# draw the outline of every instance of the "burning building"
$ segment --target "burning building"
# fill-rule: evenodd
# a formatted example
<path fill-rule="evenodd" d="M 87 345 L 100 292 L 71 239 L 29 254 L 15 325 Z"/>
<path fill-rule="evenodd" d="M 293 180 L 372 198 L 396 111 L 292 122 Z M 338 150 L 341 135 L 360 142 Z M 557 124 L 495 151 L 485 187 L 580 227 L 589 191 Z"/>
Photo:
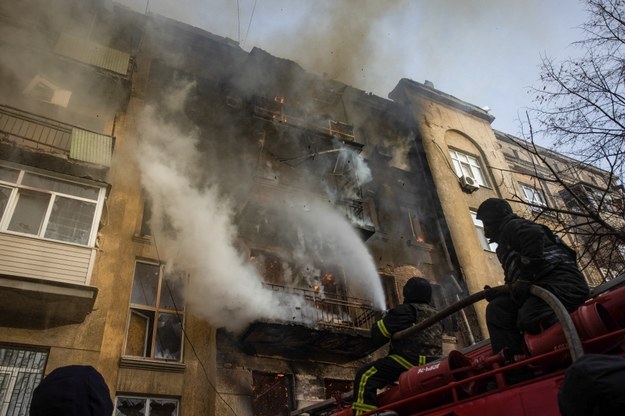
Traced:
<path fill-rule="evenodd" d="M 246 53 L 237 43 L 160 16 L 138 14 L 114 3 L 62 1 L 54 13 L 35 0 L 0 6 L 0 248 L 0 297 L 0 367 L 12 375 L 10 388 L 3 389 L 0 414 L 25 414 L 31 390 L 43 375 L 64 364 L 89 364 L 101 371 L 112 393 L 117 414 L 280 414 L 349 389 L 356 368 L 376 354 L 369 341 L 368 329 L 384 309 L 402 301 L 400 288 L 412 275 L 424 275 L 435 287 L 434 302 L 440 309 L 502 275 L 491 252 L 484 252 L 469 212 L 488 196 L 501 194 L 497 179 L 474 155 L 493 166 L 505 164 L 486 112 L 425 85 L 402 79 L 388 100 L 307 71 L 294 62 L 278 58 L 256 48 Z M 479 307 L 445 321 L 448 346 L 469 344 L 486 336 Z M 477 173 L 474 182 L 452 170 L 456 165 Z"/>

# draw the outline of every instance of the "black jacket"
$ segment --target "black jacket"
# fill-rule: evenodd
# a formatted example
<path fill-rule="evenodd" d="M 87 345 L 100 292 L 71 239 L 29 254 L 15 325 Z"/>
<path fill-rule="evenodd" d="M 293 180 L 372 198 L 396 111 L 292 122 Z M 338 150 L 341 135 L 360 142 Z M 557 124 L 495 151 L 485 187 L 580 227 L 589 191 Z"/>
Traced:
<path fill-rule="evenodd" d="M 574 251 L 567 246 L 547 228 L 541 225 L 519 217 L 511 213 L 502 220 L 492 240 L 498 243 L 496 252 L 499 260 L 504 270 L 505 282 L 509 284 L 522 280 L 534 283 L 551 291 L 570 309 L 576 307 L 586 299 L 589 293 L 589 288 L 577 265 Z"/>
<path fill-rule="evenodd" d="M 373 326 L 371 330 L 372 339 L 376 345 L 381 346 L 389 342 L 393 334 L 416 324 L 434 315 L 437 311 L 429 305 L 424 303 L 404 303 L 388 311 L 384 318 L 378 321 Z M 437 323 L 427 328 L 400 340 L 392 340 L 389 353 L 402 355 L 414 364 L 418 364 L 420 355 L 428 357 L 437 357 L 442 355 L 442 333 L 443 331 L 441 323 Z"/>

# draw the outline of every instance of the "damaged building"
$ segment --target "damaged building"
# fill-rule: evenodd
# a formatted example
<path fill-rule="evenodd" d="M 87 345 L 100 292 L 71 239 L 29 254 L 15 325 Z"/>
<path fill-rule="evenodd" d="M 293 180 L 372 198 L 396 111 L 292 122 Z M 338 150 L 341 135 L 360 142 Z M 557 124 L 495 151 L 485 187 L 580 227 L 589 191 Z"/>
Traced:
<path fill-rule="evenodd" d="M 161 16 L 140 14 L 109 1 L 60 2 L 54 14 L 35 0 L 0 6 L 0 297 L 0 357 L 1 381 L 0 414 L 26 414 L 33 387 L 53 369 L 70 364 L 92 365 L 105 376 L 118 415 L 287 415 L 290 411 L 351 389 L 355 369 L 378 354 L 369 340 L 369 329 L 385 309 L 402 302 L 401 287 L 412 275 L 425 276 L 434 286 L 434 305 L 441 309 L 488 284 L 501 284 L 502 271 L 471 213 L 489 196 L 510 197 L 510 190 L 499 184 L 513 179 L 506 171 L 510 163 L 500 143 L 506 136 L 491 129 L 492 115 L 426 84 L 402 79 L 386 99 L 320 75 L 254 47 L 248 53 L 235 42 Z M 482 304 L 444 320 L 446 351 L 487 338 Z"/>

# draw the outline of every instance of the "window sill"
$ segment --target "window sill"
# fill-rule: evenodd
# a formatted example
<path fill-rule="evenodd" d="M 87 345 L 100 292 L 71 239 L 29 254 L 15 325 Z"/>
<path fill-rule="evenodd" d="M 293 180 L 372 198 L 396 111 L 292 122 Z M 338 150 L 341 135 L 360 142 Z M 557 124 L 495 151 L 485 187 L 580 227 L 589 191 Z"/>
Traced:
<path fill-rule="evenodd" d="M 123 356 L 120 361 L 120 368 L 127 368 L 154 371 L 168 372 L 181 373 L 185 371 L 186 367 L 185 363 L 168 361 L 161 361 L 143 358 Z"/>

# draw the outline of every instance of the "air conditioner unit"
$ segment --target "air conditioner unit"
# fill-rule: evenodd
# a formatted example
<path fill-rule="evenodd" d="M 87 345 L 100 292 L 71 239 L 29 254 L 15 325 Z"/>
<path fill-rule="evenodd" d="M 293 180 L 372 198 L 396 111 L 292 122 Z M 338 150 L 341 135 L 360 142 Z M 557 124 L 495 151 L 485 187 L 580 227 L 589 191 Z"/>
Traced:
<path fill-rule="evenodd" d="M 463 191 L 470 193 L 474 192 L 479 189 L 479 185 L 477 183 L 474 178 L 469 177 L 465 176 L 460 176 L 459 181 L 460 185 Z"/>

